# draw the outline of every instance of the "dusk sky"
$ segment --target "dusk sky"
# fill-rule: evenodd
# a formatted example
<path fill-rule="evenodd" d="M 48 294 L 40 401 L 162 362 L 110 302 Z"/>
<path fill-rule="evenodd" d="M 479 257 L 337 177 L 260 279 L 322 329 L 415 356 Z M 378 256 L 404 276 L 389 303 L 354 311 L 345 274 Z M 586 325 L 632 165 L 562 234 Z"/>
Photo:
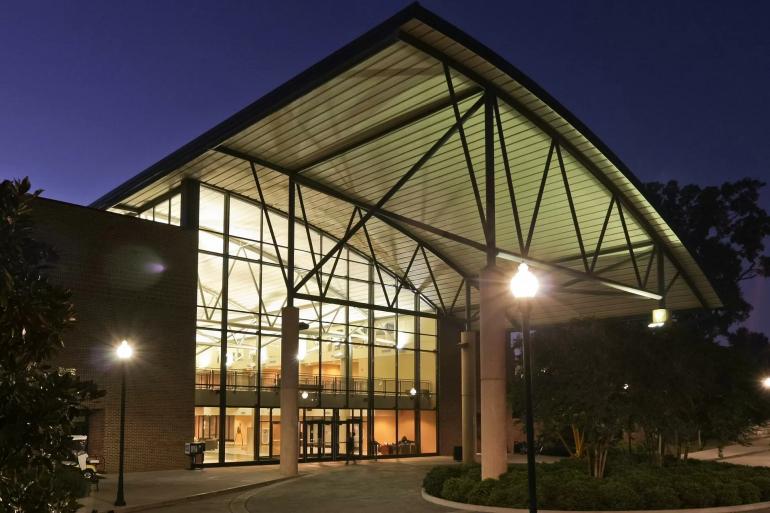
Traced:
<path fill-rule="evenodd" d="M 0 14 L 0 179 L 28 176 L 46 197 L 86 205 L 407 5 L 402 1 L 278 2 L 155 1 L 119 2 L 6 2 Z M 426 1 L 421 3 L 493 49 L 544 87 L 609 145 L 641 180 L 715 184 L 749 175 L 770 182 L 770 146 L 766 120 L 770 119 L 770 2 L 618 1 L 506 1 Z M 770 280 L 757 280 L 744 287 L 756 310 L 748 327 L 770 333 Z M 765 188 L 762 204 L 770 209 L 770 189 Z"/>

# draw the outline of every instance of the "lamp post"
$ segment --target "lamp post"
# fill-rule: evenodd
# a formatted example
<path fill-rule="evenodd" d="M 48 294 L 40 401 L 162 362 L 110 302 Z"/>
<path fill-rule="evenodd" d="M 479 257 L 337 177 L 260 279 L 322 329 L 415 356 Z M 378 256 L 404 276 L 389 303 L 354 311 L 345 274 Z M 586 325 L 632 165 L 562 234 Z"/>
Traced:
<path fill-rule="evenodd" d="M 527 452 L 527 463 L 529 502 L 529 513 L 537 513 L 534 430 L 532 392 L 532 358 L 530 328 L 531 300 L 536 296 L 539 286 L 538 278 L 529 270 L 527 263 L 521 263 L 516 273 L 511 280 L 510 287 L 512 295 L 520 302 L 521 310 L 521 324 L 524 354 L 525 393 Z"/>
<path fill-rule="evenodd" d="M 119 471 L 117 489 L 117 497 L 114 506 L 125 506 L 124 491 L 124 453 L 125 431 L 125 412 L 126 390 L 126 364 L 133 354 L 133 350 L 126 340 L 123 340 L 120 345 L 116 348 L 116 354 L 121 364 L 121 395 L 120 418 L 119 451 Z"/>

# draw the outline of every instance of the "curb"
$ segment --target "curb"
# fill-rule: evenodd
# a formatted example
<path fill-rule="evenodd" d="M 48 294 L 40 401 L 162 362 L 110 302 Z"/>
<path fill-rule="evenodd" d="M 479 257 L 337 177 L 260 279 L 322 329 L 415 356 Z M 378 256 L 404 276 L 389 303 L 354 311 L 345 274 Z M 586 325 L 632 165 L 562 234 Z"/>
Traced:
<path fill-rule="evenodd" d="M 205 499 L 231 493 L 242 492 L 265 487 L 298 478 L 304 477 L 304 473 L 299 475 L 279 478 L 262 482 L 243 485 L 206 492 L 150 503 L 131 506 L 106 508 L 105 512 L 126 513 L 140 511 L 165 507 L 173 505 Z M 103 510 L 95 510 L 99 513 Z"/>
<path fill-rule="evenodd" d="M 770 508 L 770 502 L 760 502 L 760 503 L 704 508 L 673 509 L 659 510 L 603 511 L 575 511 L 553 510 L 542 510 L 538 509 L 538 513 L 728 513 L 747 512 L 763 510 Z M 421 491 L 422 498 L 428 502 L 445 507 L 466 511 L 481 513 L 529 513 L 529 509 L 523 509 L 491 506 L 475 505 L 450 501 L 427 494 L 423 487 Z"/>

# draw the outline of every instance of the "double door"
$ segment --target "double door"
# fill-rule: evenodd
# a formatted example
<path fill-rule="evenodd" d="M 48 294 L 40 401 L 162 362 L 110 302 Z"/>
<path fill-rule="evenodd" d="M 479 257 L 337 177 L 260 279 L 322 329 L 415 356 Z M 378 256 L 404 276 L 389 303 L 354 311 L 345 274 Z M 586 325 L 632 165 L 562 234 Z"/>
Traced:
<path fill-rule="evenodd" d="M 335 409 L 330 417 L 315 418 L 307 415 L 307 411 L 302 417 L 301 446 L 301 457 L 303 461 L 344 460 L 349 456 L 354 457 L 360 457 L 362 453 L 363 427 L 362 417 L 353 417 L 346 419 L 340 419 L 339 411 Z"/>

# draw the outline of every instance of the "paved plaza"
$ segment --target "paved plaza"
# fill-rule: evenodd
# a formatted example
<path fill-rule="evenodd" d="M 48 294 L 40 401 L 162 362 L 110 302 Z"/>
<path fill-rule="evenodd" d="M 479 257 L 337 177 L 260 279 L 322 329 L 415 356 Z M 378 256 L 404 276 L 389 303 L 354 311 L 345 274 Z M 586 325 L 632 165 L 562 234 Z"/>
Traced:
<path fill-rule="evenodd" d="M 422 513 L 454 511 L 424 501 L 420 494 L 422 478 L 433 465 L 452 463 L 448 457 L 425 457 L 373 461 L 367 460 L 347 466 L 342 462 L 300 464 L 300 476 L 289 479 L 282 478 L 278 465 L 207 468 L 203 470 L 129 473 L 126 477 L 126 508 L 113 508 L 116 480 L 114 475 L 108 475 L 84 502 L 80 513 L 145 511 L 159 513 L 219 512 L 236 513 L 292 513 L 300 511 L 316 513 L 337 513 L 341 511 L 362 511 L 368 513 Z M 770 467 L 770 438 L 759 438 L 746 445 L 725 446 L 723 462 Z M 716 448 L 690 454 L 693 459 L 718 460 Z M 509 462 L 524 463 L 523 455 L 515 455 Z M 539 461 L 552 461 L 557 458 L 539 457 Z"/>

